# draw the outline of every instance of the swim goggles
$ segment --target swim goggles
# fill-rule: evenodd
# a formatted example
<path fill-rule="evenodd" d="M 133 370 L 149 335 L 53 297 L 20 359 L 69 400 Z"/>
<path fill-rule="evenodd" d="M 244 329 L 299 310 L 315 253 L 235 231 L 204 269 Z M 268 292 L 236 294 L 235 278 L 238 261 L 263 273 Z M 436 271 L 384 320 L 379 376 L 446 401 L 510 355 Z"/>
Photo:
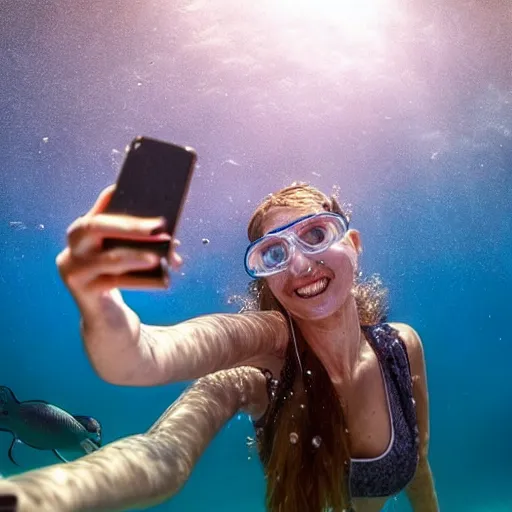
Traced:
<path fill-rule="evenodd" d="M 253 278 L 267 277 L 283 271 L 287 269 L 296 248 L 299 248 L 304 255 L 311 255 L 318 254 L 326 250 L 333 244 L 341 240 L 348 230 L 348 221 L 344 215 L 328 212 L 313 214 L 302 217 L 286 225 L 271 231 L 253 242 L 248 246 L 245 256 L 245 270 Z"/>

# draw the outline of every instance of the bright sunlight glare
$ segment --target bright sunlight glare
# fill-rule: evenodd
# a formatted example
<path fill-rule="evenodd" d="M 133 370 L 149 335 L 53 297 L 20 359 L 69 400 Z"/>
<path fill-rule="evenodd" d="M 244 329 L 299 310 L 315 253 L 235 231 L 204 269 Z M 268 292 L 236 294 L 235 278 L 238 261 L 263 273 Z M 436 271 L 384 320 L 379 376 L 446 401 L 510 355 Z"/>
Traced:
<path fill-rule="evenodd" d="M 346 39 L 365 39 L 365 33 L 373 31 L 386 22 L 392 9 L 391 0 L 267 0 L 267 12 L 269 16 L 277 18 L 281 21 L 292 20 L 296 23 L 315 25 L 319 28 L 336 26 L 339 30 L 343 32 Z"/>

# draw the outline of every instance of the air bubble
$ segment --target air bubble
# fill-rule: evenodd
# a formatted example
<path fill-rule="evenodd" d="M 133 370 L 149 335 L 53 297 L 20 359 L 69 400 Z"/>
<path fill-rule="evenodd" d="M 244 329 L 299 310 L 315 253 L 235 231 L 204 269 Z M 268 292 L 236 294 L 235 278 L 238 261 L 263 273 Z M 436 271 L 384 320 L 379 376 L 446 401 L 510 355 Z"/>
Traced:
<path fill-rule="evenodd" d="M 322 442 L 322 440 L 320 436 L 314 436 L 312 440 L 312 444 L 314 448 L 319 448 Z"/>
<path fill-rule="evenodd" d="M 297 444 L 299 437 L 297 433 L 293 432 L 291 433 L 290 434 L 289 439 L 291 444 Z"/>

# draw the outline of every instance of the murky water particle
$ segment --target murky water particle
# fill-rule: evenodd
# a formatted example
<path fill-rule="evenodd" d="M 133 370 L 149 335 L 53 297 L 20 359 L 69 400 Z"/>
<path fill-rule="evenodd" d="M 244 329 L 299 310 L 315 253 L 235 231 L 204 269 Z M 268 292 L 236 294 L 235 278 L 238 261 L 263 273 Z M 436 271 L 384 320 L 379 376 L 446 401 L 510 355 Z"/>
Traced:
<path fill-rule="evenodd" d="M 240 165 L 239 163 L 232 159 L 227 159 L 222 162 L 221 165 L 226 165 L 226 164 L 239 167 Z"/>
<path fill-rule="evenodd" d="M 49 141 L 49 137 L 43 137 L 42 140 L 45 144 L 46 143 Z"/>
<path fill-rule="evenodd" d="M 312 371 L 310 370 L 306 370 L 306 375 L 310 376 L 312 375 Z"/>
<path fill-rule="evenodd" d="M 202 240 L 202 244 L 204 245 L 208 245 L 210 242 L 210 240 L 206 238 L 203 238 Z"/>
<path fill-rule="evenodd" d="M 9 227 L 15 230 L 23 230 L 27 229 L 27 227 L 23 222 L 19 221 L 10 221 L 9 223 Z"/>
<path fill-rule="evenodd" d="M 298 434 L 294 432 L 291 432 L 289 438 L 291 444 L 296 444 L 298 442 L 299 438 Z"/>

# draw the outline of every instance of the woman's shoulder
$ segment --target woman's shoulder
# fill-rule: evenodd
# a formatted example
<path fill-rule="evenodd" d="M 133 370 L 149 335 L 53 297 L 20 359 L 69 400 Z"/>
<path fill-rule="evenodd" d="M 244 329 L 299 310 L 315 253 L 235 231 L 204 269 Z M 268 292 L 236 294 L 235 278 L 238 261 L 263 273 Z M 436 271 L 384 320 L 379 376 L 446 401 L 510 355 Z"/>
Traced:
<path fill-rule="evenodd" d="M 410 325 L 405 323 L 397 322 L 389 322 L 388 325 L 392 328 L 397 331 L 399 336 L 403 340 L 406 345 L 408 349 L 417 350 L 422 348 L 422 341 L 417 331 Z"/>
<path fill-rule="evenodd" d="M 248 319 L 258 325 L 261 325 L 275 329 L 283 333 L 288 334 L 289 328 L 288 320 L 284 314 L 279 311 L 273 310 L 262 311 L 260 310 L 248 310 L 237 313 L 224 315 L 232 318 L 234 322 L 241 318 L 245 319 L 244 321 Z"/>
<path fill-rule="evenodd" d="M 248 330 L 252 331 L 253 340 L 262 343 L 266 346 L 272 346 L 270 353 L 284 359 L 284 357 L 290 336 L 288 320 L 281 312 L 273 310 L 266 311 L 254 310 L 249 310 L 238 313 L 225 315 L 228 316 L 232 326 L 239 329 L 244 333 Z M 265 349 L 264 353 L 269 353 Z"/>
<path fill-rule="evenodd" d="M 416 330 L 409 324 L 398 322 L 389 322 L 388 325 L 399 333 L 398 335 L 404 343 L 407 351 L 412 374 L 415 375 L 419 373 L 423 368 L 424 364 L 424 357 L 423 344 L 421 338 Z"/>

